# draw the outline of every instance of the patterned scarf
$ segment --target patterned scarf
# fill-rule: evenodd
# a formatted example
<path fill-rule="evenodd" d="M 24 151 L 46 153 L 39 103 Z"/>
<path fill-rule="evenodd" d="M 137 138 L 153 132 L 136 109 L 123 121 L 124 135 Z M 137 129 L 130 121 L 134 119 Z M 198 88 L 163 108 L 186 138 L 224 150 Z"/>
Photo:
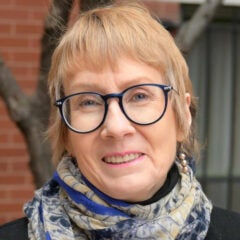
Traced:
<path fill-rule="evenodd" d="M 98 190 L 92 185 L 81 174 L 75 163 L 68 157 L 64 157 L 60 163 L 52 180 L 42 188 L 36 191 L 34 199 L 25 205 L 24 209 L 26 215 L 29 219 L 28 231 L 30 240 L 59 240 L 88 239 L 105 240 L 109 239 L 118 240 L 131 240 L 142 239 L 153 240 L 157 239 L 170 240 L 176 239 L 179 240 L 204 240 L 208 230 L 212 205 L 204 194 L 199 183 L 194 176 L 191 170 L 186 174 L 181 173 L 181 177 L 176 185 L 171 192 L 159 200 L 148 205 L 132 204 L 110 198 Z"/>

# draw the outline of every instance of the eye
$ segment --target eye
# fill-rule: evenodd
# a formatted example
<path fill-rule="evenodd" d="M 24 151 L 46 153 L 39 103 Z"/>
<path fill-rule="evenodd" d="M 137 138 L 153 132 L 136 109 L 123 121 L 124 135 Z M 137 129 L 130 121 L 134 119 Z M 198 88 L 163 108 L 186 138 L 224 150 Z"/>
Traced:
<path fill-rule="evenodd" d="M 146 103 L 150 101 L 151 100 L 150 97 L 151 96 L 149 92 L 144 90 L 145 89 L 134 89 L 133 91 L 129 92 L 129 94 L 127 98 L 127 102 L 129 103 L 136 104 Z"/>
<path fill-rule="evenodd" d="M 101 98 L 99 96 L 88 94 L 83 94 L 81 95 L 77 95 L 73 97 L 72 97 L 71 101 L 73 109 L 82 111 L 83 110 L 91 109 L 93 110 L 97 109 L 102 106 L 103 106 L 103 102 Z"/>
<path fill-rule="evenodd" d="M 147 94 L 143 93 L 137 93 L 133 95 L 132 100 L 135 101 L 140 101 L 147 100 L 149 98 Z"/>
<path fill-rule="evenodd" d="M 99 103 L 97 101 L 89 99 L 85 99 L 87 100 L 83 100 L 78 103 L 81 107 L 89 107 L 99 105 Z"/>

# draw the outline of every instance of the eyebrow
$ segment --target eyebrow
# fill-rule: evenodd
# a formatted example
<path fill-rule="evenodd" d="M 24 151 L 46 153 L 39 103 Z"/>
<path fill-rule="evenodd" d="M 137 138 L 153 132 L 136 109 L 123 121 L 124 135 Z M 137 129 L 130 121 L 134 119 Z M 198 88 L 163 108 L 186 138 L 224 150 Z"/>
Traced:
<path fill-rule="evenodd" d="M 102 84 L 100 85 L 95 82 L 87 81 L 79 81 L 71 85 L 70 90 L 70 91 L 74 93 L 74 92 L 91 91 L 102 93 L 106 93 L 108 92 L 107 90 L 108 82 L 106 79 L 106 84 Z M 131 79 L 125 79 L 120 89 L 120 91 L 122 91 L 129 87 L 130 87 L 137 84 L 148 83 L 162 83 L 160 82 L 156 82 L 160 80 L 161 79 L 154 79 L 154 80 L 146 76 L 140 76 L 142 77 L 138 77 Z M 108 80 L 111 81 L 113 80 Z"/>
<path fill-rule="evenodd" d="M 100 87 L 98 86 L 94 83 L 93 83 L 86 81 L 77 81 L 74 83 L 69 83 L 70 86 L 68 86 L 69 91 L 69 95 L 70 94 L 77 92 L 88 91 L 92 91 L 92 89 L 96 89 Z M 66 89 L 66 84 L 65 82 L 64 86 L 65 84 L 64 89 Z"/>

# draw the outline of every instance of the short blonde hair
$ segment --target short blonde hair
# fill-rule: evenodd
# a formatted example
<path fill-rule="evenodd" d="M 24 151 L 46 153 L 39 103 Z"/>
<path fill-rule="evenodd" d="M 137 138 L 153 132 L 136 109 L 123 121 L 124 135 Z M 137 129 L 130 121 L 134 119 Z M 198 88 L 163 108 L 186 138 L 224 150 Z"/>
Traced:
<path fill-rule="evenodd" d="M 78 70 L 85 69 L 94 69 L 94 71 L 99 71 L 109 64 L 114 67 L 117 58 L 125 56 L 129 57 L 135 60 L 143 62 L 161 71 L 167 84 L 169 84 L 176 90 L 178 94 L 171 94 L 171 103 L 173 107 L 178 126 L 184 134 L 184 140 L 176 145 L 183 151 L 192 156 L 195 152 L 196 148 L 195 126 L 196 104 L 193 96 L 193 92 L 186 62 L 176 45 L 170 33 L 158 22 L 152 17 L 147 9 L 142 4 L 131 1 L 130 3 L 124 2 L 98 8 L 82 13 L 71 28 L 67 31 L 60 41 L 52 57 L 52 62 L 49 75 L 49 87 L 52 106 L 56 100 L 64 95 L 63 82 Z M 60 115 L 56 107 L 52 107 L 51 112 L 51 119 L 48 134 L 52 142 L 53 160 L 56 164 L 66 151 L 66 140 L 68 129 L 61 119 Z M 192 98 L 190 109 L 193 121 L 190 130 L 188 124 L 183 106 L 185 106 L 185 93 L 189 92 Z"/>

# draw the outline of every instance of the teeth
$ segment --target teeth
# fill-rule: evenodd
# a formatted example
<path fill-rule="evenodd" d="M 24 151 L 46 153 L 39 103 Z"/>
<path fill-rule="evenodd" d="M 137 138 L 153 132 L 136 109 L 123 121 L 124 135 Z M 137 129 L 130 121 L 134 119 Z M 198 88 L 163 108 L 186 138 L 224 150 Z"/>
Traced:
<path fill-rule="evenodd" d="M 127 154 L 123 156 L 117 156 L 105 157 L 104 160 L 105 162 L 114 164 L 125 163 L 133 160 L 141 156 L 142 155 L 138 153 L 134 153 L 132 154 Z"/>

